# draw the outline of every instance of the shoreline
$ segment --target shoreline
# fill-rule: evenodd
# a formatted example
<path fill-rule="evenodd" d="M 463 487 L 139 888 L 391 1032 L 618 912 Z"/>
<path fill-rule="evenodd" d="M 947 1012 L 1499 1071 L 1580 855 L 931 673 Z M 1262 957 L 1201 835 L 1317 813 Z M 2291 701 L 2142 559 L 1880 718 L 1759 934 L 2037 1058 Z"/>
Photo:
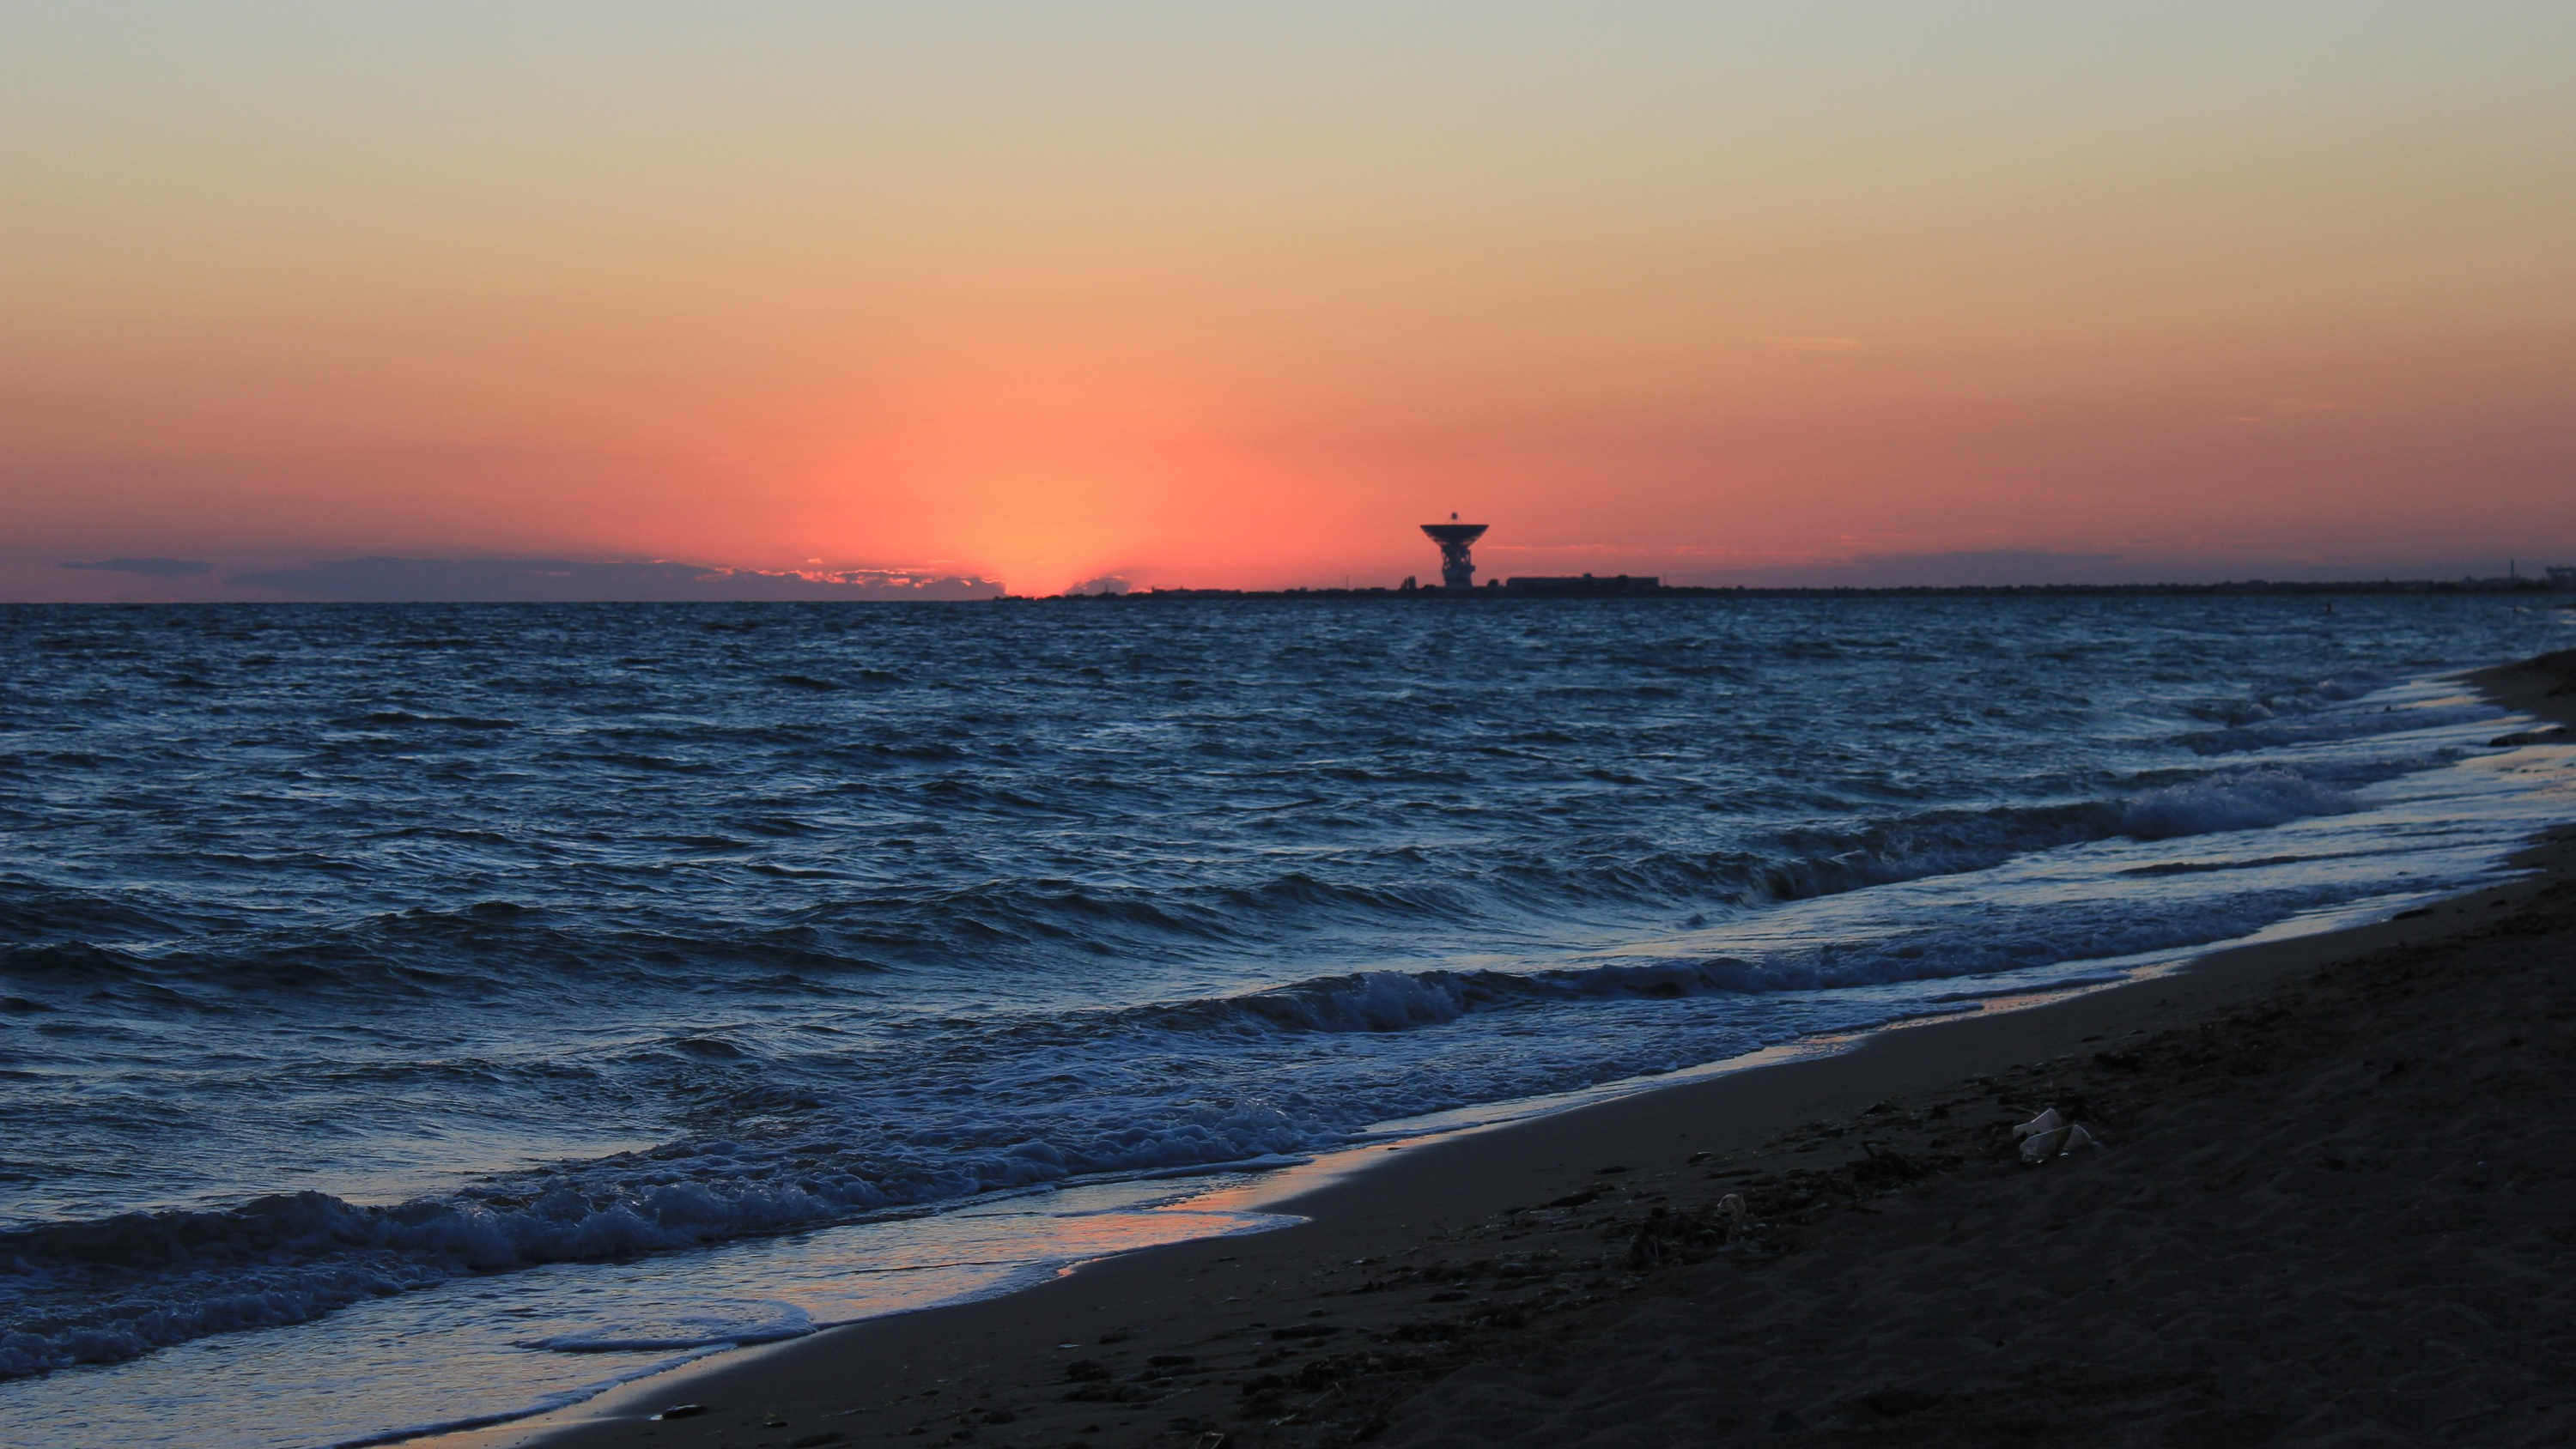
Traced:
<path fill-rule="evenodd" d="M 2456 945 L 2464 924 L 2560 889 L 2576 874 L 2576 833 L 2560 829 L 2515 858 L 2533 874 L 2370 924 L 2213 952 L 2180 969 L 2012 1010 L 1920 1019 L 1875 1030 L 1848 1049 L 1658 1086 L 1551 1113 L 1326 1160 L 1333 1165 L 1191 1199 L 1191 1207 L 1297 1213 L 1304 1224 L 1250 1236 L 1198 1239 L 1090 1262 L 1049 1282 L 997 1297 L 854 1323 L 614 1389 L 581 1405 L 439 1440 L 471 1446 L 806 1446 L 914 1439 L 1046 1445 L 1191 1444 L 1224 1433 L 1230 1444 L 1338 1442 L 1385 1425 L 1385 1404 L 1543 1341 L 1555 1352 L 1645 1299 L 1674 1271 L 1652 1220 L 1678 1225 L 1669 1257 L 1741 1260 L 1786 1251 L 1824 1219 L 1808 1208 L 1844 1194 L 1862 1215 L 1878 1193 L 1938 1198 L 1953 1174 L 1990 1168 L 1991 1143 L 1945 1125 L 1964 1085 L 2030 1077 L 2029 1103 L 2052 1095 L 2046 1065 L 2081 1060 L 2095 1045 L 2161 1037 L 2253 1008 L 2278 990 L 2344 961 Z M 2576 713 L 2576 650 L 2465 676 L 2498 703 L 2566 724 Z M 1756 1201 L 1762 1229 L 1709 1243 L 1717 1187 L 1804 1179 L 1807 1208 Z M 1502 1254 L 1506 1272 L 1421 1271 L 1458 1253 Z M 1362 1382 L 1396 1391 L 1355 1419 L 1301 1398 L 1354 1406 Z M 1820 1175 L 1821 1153 L 1865 1130 L 1870 1150 Z M 1637 1211 L 1626 1254 L 1600 1246 L 1604 1222 Z M 646 1416 L 678 1401 L 705 1405 L 704 1413 L 658 1424 Z M 1388 1158 L 1353 1172 L 1342 1157 Z"/>

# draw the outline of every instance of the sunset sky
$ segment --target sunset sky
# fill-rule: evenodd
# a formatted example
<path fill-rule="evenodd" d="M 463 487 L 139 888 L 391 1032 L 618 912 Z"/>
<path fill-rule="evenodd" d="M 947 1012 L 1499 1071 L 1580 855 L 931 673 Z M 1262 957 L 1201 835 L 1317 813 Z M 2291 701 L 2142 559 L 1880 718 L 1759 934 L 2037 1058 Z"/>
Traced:
<path fill-rule="evenodd" d="M 232 576 L 365 555 L 681 561 L 738 568 L 933 571 L 1045 593 L 1106 574 L 1158 585 L 1387 584 L 1437 567 L 1414 525 L 1450 514 L 1490 523 L 1485 573 L 1646 571 L 1689 582 L 1813 576 L 1886 556 L 1989 555 L 1992 570 L 2112 577 L 2371 576 L 2576 562 L 2576 5 L 2552 3 L 1511 4 L 433 3 L 20 5 L 0 9 L 0 598 L 284 597 Z M 59 567 L 128 556 L 208 564 L 186 575 Z"/>

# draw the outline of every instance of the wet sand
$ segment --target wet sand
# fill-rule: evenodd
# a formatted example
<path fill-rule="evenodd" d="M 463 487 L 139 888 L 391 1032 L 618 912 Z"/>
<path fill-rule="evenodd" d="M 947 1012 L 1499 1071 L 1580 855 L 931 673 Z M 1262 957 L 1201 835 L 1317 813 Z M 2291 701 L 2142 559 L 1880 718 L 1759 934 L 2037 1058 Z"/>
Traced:
<path fill-rule="evenodd" d="M 2558 1444 L 2576 1432 L 2576 1173 L 2563 1124 L 2576 1115 L 2576 830 L 2534 845 L 2531 878 L 2363 928 L 2215 954 L 2181 972 L 2039 1005 L 1887 1030 L 1838 1055 L 1749 1069 L 1391 1152 L 1276 1205 L 1306 1225 L 1113 1258 L 1005 1298 L 854 1325 L 635 1386 L 557 1417 L 466 1437 L 475 1444 L 668 1449 L 892 1443 L 1093 1446 L 1872 1444 Z M 2576 651 L 2476 677 L 2504 703 L 2576 719 Z M 2023 1167 L 2010 1126 L 2050 1106 L 2100 1126 L 2110 1145 Z M 657 1423 L 649 1415 L 677 1402 L 705 1411 Z"/>

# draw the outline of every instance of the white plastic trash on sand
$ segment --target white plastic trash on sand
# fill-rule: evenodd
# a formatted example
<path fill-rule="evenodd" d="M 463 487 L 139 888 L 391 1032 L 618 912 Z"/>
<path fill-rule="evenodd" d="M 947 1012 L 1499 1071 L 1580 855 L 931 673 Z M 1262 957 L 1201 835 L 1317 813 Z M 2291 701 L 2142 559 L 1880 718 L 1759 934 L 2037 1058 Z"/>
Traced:
<path fill-rule="evenodd" d="M 2030 1121 L 2014 1127 L 2014 1137 L 2019 1143 L 2020 1158 L 2025 1165 L 2037 1165 L 2057 1156 L 2100 1144 L 2099 1133 L 2082 1123 L 2070 1121 L 2054 1108 L 2049 1108 Z"/>

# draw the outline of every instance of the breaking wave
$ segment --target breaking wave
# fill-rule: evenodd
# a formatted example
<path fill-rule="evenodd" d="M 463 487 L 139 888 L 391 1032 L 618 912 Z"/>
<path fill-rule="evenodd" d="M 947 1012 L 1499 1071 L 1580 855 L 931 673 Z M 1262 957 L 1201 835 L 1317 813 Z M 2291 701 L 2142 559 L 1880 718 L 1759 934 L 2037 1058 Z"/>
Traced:
<path fill-rule="evenodd" d="M 2343 813 L 2355 807 L 2349 792 L 2316 783 L 2292 771 L 2273 767 L 2234 771 L 2153 791 L 2130 800 L 2120 818 L 2120 832 L 2134 839 L 2150 841 L 2219 832 L 2273 827 L 2306 817 Z"/>

